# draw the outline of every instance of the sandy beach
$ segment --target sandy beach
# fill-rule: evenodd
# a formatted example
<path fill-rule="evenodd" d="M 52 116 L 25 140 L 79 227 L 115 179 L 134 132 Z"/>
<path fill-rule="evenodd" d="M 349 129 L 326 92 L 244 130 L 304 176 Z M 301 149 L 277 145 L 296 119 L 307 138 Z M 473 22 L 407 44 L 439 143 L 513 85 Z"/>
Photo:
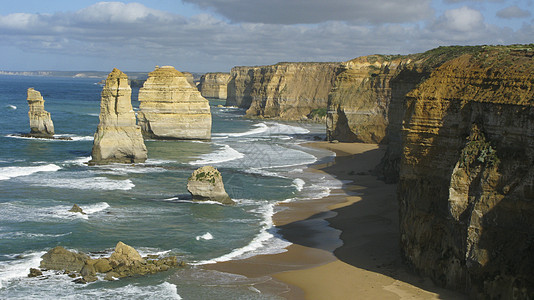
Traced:
<path fill-rule="evenodd" d="M 322 199 L 279 204 L 282 208 L 272 219 L 285 239 L 293 243 L 284 253 L 269 255 L 262 255 L 243 260 L 224 262 L 206 266 L 205 268 L 230 273 L 238 274 L 257 279 L 256 289 L 288 299 L 464 299 L 464 295 L 437 287 L 428 279 L 414 274 L 402 261 L 399 248 L 398 209 L 395 193 L 396 185 L 384 183 L 371 174 L 371 170 L 377 165 L 383 155 L 383 150 L 373 144 L 313 142 L 306 146 L 328 149 L 337 153 L 334 162 L 315 164 L 305 171 L 310 172 L 326 172 L 344 182 L 342 189 L 332 190 L 330 196 Z"/>

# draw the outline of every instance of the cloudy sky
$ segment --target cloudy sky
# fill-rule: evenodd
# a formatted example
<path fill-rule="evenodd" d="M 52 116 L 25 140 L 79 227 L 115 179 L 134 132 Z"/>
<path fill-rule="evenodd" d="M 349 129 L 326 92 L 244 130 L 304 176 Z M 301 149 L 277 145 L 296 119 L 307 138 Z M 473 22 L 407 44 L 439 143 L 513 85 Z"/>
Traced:
<path fill-rule="evenodd" d="M 0 9 L 0 70 L 87 70 L 108 71 L 115 67 L 128 71 L 150 71 L 157 65 L 174 65 L 178 70 L 195 72 L 228 71 L 235 65 L 262 65 L 285 61 L 343 61 L 367 54 L 403 54 L 421 52 L 442 45 L 506 44 L 521 43 L 534 43 L 534 0 L 268 0 L 150 0 L 103 2 L 84 0 L 15 0 L 2 2 Z"/>

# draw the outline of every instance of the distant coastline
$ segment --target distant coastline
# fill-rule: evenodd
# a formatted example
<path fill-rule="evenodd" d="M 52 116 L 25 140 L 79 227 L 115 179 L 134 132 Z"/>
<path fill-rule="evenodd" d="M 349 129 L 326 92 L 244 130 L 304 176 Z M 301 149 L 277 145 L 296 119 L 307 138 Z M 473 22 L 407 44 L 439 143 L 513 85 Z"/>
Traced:
<path fill-rule="evenodd" d="M 81 78 L 88 78 L 105 79 L 109 72 L 99 71 L 12 71 L 0 70 L 0 75 L 15 76 L 31 76 L 54 77 L 58 77 Z M 134 79 L 146 79 L 148 72 L 127 72 L 129 78 Z"/>

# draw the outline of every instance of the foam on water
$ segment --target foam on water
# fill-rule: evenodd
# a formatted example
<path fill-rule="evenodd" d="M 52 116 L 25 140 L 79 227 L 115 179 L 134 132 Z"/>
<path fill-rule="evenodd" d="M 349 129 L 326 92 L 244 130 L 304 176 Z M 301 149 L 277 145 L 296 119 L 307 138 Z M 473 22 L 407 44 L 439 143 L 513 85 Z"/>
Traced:
<path fill-rule="evenodd" d="M 30 175 L 34 173 L 41 172 L 53 172 L 57 171 L 62 168 L 54 164 L 48 164 L 46 165 L 34 166 L 14 167 L 16 166 L 8 167 L 4 167 L 0 168 L 0 180 L 7 180 L 11 178 Z"/>
<path fill-rule="evenodd" d="M 13 105 L 7 105 L 5 106 L 7 109 L 16 110 L 17 108 L 17 106 Z"/>
<path fill-rule="evenodd" d="M 41 256 L 47 252 L 41 251 L 43 252 L 35 252 L 27 254 L 22 254 L 22 259 L 7 261 L 0 262 L 0 290 L 5 286 L 7 282 L 15 279 L 28 277 L 27 276 L 30 268 L 39 266 L 41 260 Z"/>
<path fill-rule="evenodd" d="M 53 136 L 57 137 L 66 138 L 70 138 L 72 142 L 73 141 L 92 141 L 94 140 L 94 136 L 80 136 L 72 134 L 56 134 Z"/>
<path fill-rule="evenodd" d="M 49 187 L 69 189 L 92 190 L 130 190 L 136 185 L 129 179 L 121 180 L 117 180 L 109 179 L 105 177 L 97 177 L 75 178 L 67 178 L 45 178 L 38 181 L 29 182 L 34 186 L 44 186 Z"/>
<path fill-rule="evenodd" d="M 63 162 L 65 164 L 73 164 L 77 165 L 86 166 L 89 161 L 90 161 L 92 157 L 90 156 L 88 157 L 80 157 L 72 160 L 68 160 Z"/>
<path fill-rule="evenodd" d="M 198 160 L 190 162 L 189 164 L 194 165 L 201 165 L 216 164 L 230 161 L 243 158 L 244 154 L 241 153 L 228 145 L 218 145 L 224 147 L 214 152 L 206 154 L 200 155 Z"/>
<path fill-rule="evenodd" d="M 299 178 L 295 178 L 293 181 L 293 185 L 297 190 L 298 192 L 302 191 L 303 188 L 305 184 L 305 181 Z"/>
<path fill-rule="evenodd" d="M 277 230 L 274 226 L 272 219 L 275 204 L 265 201 L 262 206 L 252 211 L 253 213 L 261 214 L 263 218 L 260 223 L 261 227 L 260 232 L 248 244 L 243 247 L 234 249 L 229 253 L 214 259 L 193 263 L 197 265 L 209 264 L 232 260 L 243 259 L 262 254 L 272 254 L 284 252 L 286 247 L 292 244 L 284 239 L 277 233 Z M 242 204 L 253 203 L 257 204 L 257 201 L 253 201 L 240 199 L 234 199 L 237 203 Z"/>
<path fill-rule="evenodd" d="M 213 135 L 223 137 L 235 137 L 252 136 L 250 135 L 259 136 L 268 136 L 283 139 L 290 139 L 286 135 L 305 134 L 311 132 L 307 129 L 297 126 L 290 125 L 273 122 L 266 123 L 262 122 L 263 123 L 254 124 L 253 126 L 254 128 L 249 130 L 245 132 L 233 133 L 217 133 Z"/>
<path fill-rule="evenodd" d="M 212 240 L 213 238 L 212 234 L 208 232 L 202 235 L 196 236 L 196 238 L 195 238 L 197 241 L 202 239 L 203 240 Z"/>
<path fill-rule="evenodd" d="M 87 220 L 90 216 L 103 211 L 110 207 L 108 203 L 104 202 L 86 205 L 80 205 L 85 214 L 70 212 L 72 205 L 57 205 L 53 206 L 36 208 L 29 210 L 29 205 L 24 202 L 11 202 L 9 203 L 4 203 L 0 204 L 0 214 L 2 215 L 4 220 L 19 222 L 39 220 L 40 221 L 47 221 L 55 219 L 73 220 L 78 219 L 83 219 Z"/>

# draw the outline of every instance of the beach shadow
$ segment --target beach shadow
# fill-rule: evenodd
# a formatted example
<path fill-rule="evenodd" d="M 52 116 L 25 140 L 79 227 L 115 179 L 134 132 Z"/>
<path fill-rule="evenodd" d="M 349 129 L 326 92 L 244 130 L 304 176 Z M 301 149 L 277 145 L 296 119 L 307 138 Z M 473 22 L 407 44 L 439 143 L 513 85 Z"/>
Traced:
<path fill-rule="evenodd" d="M 434 293 L 438 294 L 441 299 L 462 299 L 464 295 L 438 287 L 429 279 L 415 274 L 403 261 L 401 256 L 398 208 L 395 184 L 386 184 L 375 177 L 372 172 L 385 151 L 381 148 L 353 155 L 343 154 L 338 150 L 334 163 L 321 166 L 320 170 L 335 176 L 344 182 L 342 189 L 346 196 L 341 196 L 355 203 L 328 211 L 318 213 L 306 219 L 277 227 L 284 238 L 293 243 L 304 246 L 333 252 L 336 258 L 348 264 L 361 269 L 382 274 Z"/>

